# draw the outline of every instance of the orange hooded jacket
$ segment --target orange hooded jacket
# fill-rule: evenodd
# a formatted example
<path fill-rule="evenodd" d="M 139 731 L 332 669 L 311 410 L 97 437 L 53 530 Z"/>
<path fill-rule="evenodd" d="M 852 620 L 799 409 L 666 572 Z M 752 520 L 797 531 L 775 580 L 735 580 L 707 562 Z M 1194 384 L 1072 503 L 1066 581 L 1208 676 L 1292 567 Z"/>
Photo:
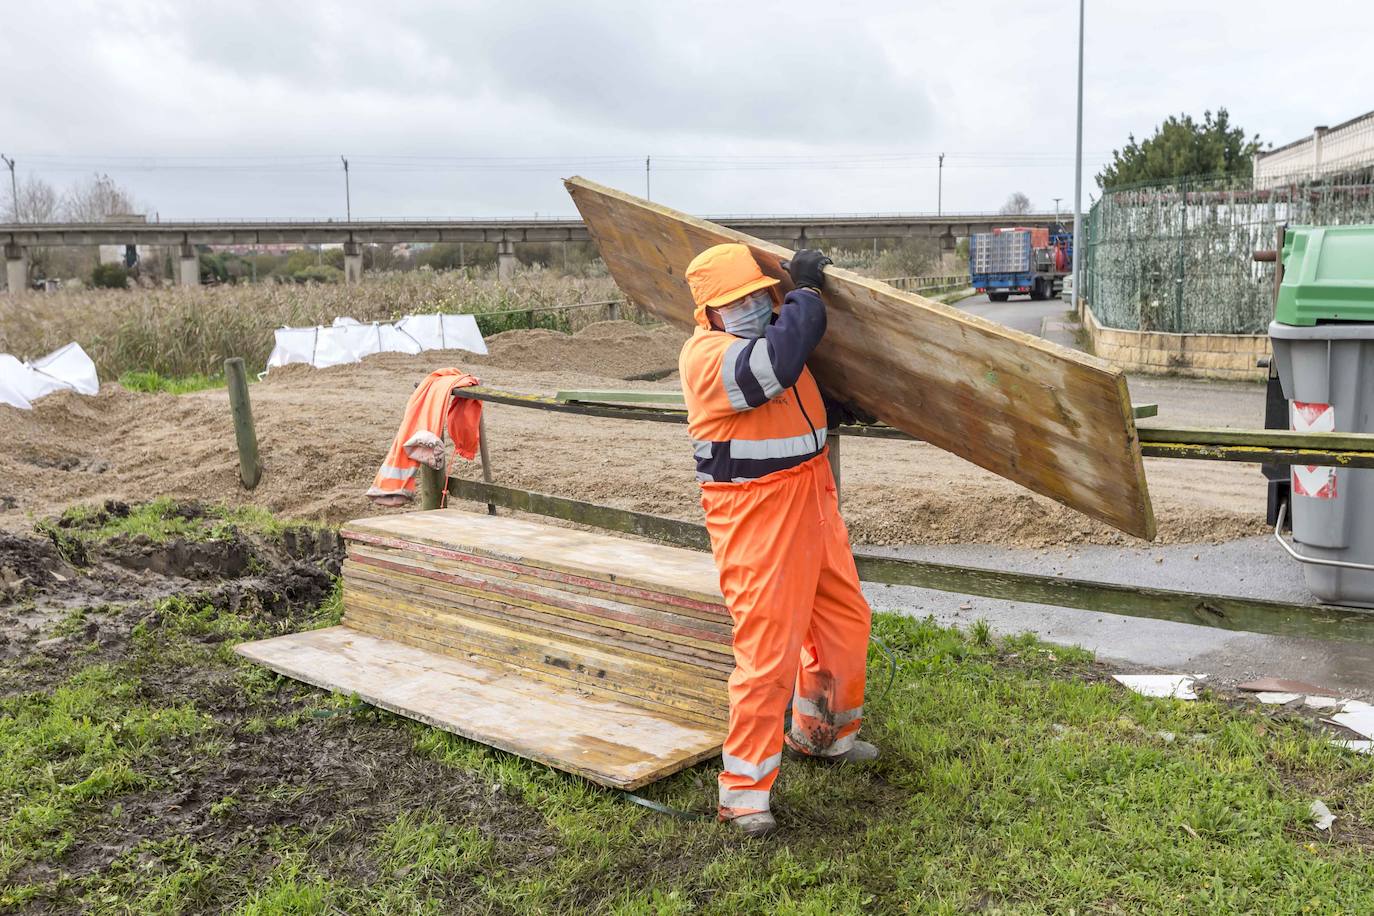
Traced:
<path fill-rule="evenodd" d="M 418 470 L 421 462 L 442 470 L 446 466 L 442 438 L 446 428 L 456 453 L 471 461 L 477 452 L 482 402 L 452 396 L 453 389 L 480 385 L 477 377 L 452 367 L 434 371 L 421 381 L 408 400 L 402 420 L 387 455 L 366 495 L 379 504 L 393 506 L 403 505 L 414 498 Z"/>

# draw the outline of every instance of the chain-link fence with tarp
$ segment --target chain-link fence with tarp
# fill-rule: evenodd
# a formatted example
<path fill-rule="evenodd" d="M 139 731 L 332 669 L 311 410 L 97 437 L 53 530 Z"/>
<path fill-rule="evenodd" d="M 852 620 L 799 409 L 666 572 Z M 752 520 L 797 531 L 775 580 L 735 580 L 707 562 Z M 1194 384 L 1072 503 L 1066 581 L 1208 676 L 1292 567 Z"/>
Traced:
<path fill-rule="evenodd" d="M 1252 261 L 1254 250 L 1275 248 L 1280 225 L 1343 225 L 1374 222 L 1374 165 L 1314 180 L 1308 172 L 1288 182 L 1257 191 L 1248 178 L 1190 178 L 1110 189 L 1094 204 L 1085 221 L 1084 295 L 1100 324 L 1113 328 L 1158 332 L 1263 334 L 1273 316 L 1273 264 Z"/>

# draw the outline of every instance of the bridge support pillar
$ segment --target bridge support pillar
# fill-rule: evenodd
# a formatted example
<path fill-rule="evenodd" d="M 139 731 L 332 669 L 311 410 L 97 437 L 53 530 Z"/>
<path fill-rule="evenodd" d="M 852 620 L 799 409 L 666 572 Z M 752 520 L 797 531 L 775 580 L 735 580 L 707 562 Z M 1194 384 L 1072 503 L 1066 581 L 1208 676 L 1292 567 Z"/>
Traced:
<path fill-rule="evenodd" d="M 192 287 L 200 285 L 200 272 L 199 255 L 194 245 L 190 244 L 181 244 L 180 249 L 178 284 L 184 287 Z"/>
<path fill-rule="evenodd" d="M 794 250 L 799 251 L 807 247 L 808 242 L 805 229 L 799 231 L 797 238 L 794 240 Z"/>
<path fill-rule="evenodd" d="M 346 285 L 361 284 L 363 271 L 363 258 L 361 245 L 356 242 L 347 242 L 343 244 L 344 260 L 344 278 Z"/>
<path fill-rule="evenodd" d="M 19 245 L 6 244 L 4 248 L 6 267 L 6 276 L 7 288 L 10 295 L 18 295 L 26 291 L 28 287 L 28 261 L 26 249 Z"/>
<path fill-rule="evenodd" d="M 939 243 L 942 251 L 952 251 L 956 249 L 957 243 L 951 228 L 946 230 L 945 234 L 939 237 Z"/>
<path fill-rule="evenodd" d="M 514 247 L 514 241 L 504 240 L 497 243 L 497 268 L 499 281 L 509 281 L 513 279 L 517 263 Z"/>

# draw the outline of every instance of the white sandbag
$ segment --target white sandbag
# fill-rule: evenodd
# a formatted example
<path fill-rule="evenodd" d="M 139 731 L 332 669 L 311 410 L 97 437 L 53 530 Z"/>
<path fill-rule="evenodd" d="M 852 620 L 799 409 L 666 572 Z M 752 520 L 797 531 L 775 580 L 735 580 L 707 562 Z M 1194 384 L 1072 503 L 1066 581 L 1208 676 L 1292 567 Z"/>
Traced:
<path fill-rule="evenodd" d="M 316 341 L 312 366 L 322 368 L 360 361 L 363 357 L 378 352 L 379 330 L 376 325 L 341 325 L 320 328 Z"/>
<path fill-rule="evenodd" d="M 8 354 L 0 354 L 0 403 L 22 409 L 31 409 L 31 400 L 26 394 L 30 372 L 18 359 Z"/>
<path fill-rule="evenodd" d="M 274 332 L 274 346 L 267 363 L 267 369 L 295 363 L 313 363 L 315 343 L 319 327 L 295 328 L 283 327 Z"/>
<path fill-rule="evenodd" d="M 99 384 L 94 363 L 79 345 L 73 342 L 31 363 L 25 363 L 10 354 L 0 354 L 0 403 L 31 410 L 33 401 L 57 391 L 72 390 L 88 395 L 98 394 Z"/>
<path fill-rule="evenodd" d="M 424 350 L 443 349 L 459 349 L 485 356 L 488 351 L 477 324 L 475 316 L 468 314 L 427 314 L 406 316 L 396 323 L 396 328 L 413 338 Z"/>
<path fill-rule="evenodd" d="M 379 346 L 380 352 L 401 352 L 411 354 L 418 354 L 424 349 L 418 341 L 394 325 L 388 324 L 378 325 L 380 338 Z"/>
<path fill-rule="evenodd" d="M 268 369 L 295 363 L 305 363 L 320 368 L 356 362 L 369 355 L 380 352 L 420 353 L 427 350 L 459 349 L 482 355 L 489 353 L 474 316 L 469 314 L 446 315 L 430 314 L 406 316 L 394 325 L 383 323 L 361 324 L 351 318 L 340 316 L 331 325 L 311 328 L 282 328 L 275 331 L 274 346 L 267 363 Z"/>
<path fill-rule="evenodd" d="M 78 343 L 72 342 L 47 355 L 28 364 L 31 368 L 45 375 L 64 383 L 81 394 L 94 395 L 99 392 L 99 380 L 94 362 Z"/>

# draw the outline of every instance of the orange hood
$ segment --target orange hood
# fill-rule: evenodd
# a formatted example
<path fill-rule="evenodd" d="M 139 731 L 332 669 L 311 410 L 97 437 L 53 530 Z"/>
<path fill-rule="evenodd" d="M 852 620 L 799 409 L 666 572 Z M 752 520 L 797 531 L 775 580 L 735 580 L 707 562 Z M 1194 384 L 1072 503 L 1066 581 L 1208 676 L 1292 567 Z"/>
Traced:
<path fill-rule="evenodd" d="M 711 326 L 706 311 L 708 307 L 724 306 L 755 291 L 776 286 L 780 281 L 764 275 L 747 246 L 739 243 L 727 243 L 713 246 L 698 254 L 687 267 L 685 275 L 696 305 L 694 316 L 698 325 L 708 330 Z M 778 298 L 776 291 L 771 292 L 776 305 Z"/>

